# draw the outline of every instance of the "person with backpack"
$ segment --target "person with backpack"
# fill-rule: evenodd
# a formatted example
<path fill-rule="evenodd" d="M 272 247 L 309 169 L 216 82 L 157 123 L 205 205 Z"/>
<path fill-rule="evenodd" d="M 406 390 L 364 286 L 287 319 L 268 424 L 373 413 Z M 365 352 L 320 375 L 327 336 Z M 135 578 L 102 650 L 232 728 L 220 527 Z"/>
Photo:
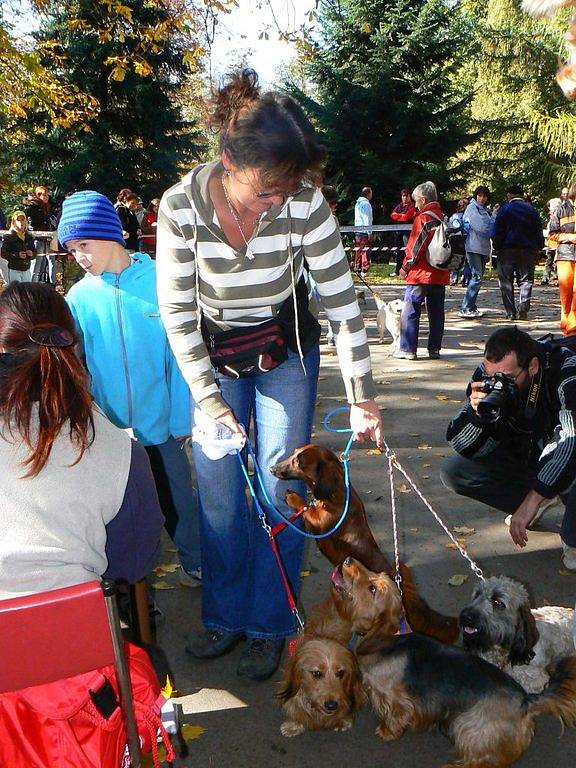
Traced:
<path fill-rule="evenodd" d="M 463 217 L 463 223 L 466 234 L 466 260 L 469 266 L 471 274 L 467 290 L 462 302 L 459 313 L 460 317 L 468 319 L 476 319 L 482 317 L 483 313 L 476 307 L 476 301 L 481 285 L 486 264 L 491 252 L 491 237 L 495 218 L 489 211 L 486 206 L 490 199 L 490 192 L 487 186 L 481 185 L 475 189 L 472 199 L 466 208 Z"/>
<path fill-rule="evenodd" d="M 549 242 L 556 245 L 556 262 L 560 295 L 561 317 L 560 325 L 562 333 L 566 336 L 576 334 L 576 222 L 576 215 L 574 205 L 576 198 L 576 182 L 570 185 L 567 197 L 552 211 L 548 229 L 549 233 Z"/>
<path fill-rule="evenodd" d="M 400 273 L 407 283 L 401 320 L 401 330 L 400 349 L 392 354 L 398 359 L 416 360 L 421 309 L 425 301 L 429 320 L 428 357 L 432 359 L 439 359 L 444 330 L 445 308 L 445 289 L 450 277 L 450 271 L 435 268 L 428 262 L 428 248 L 433 238 L 435 229 L 444 221 L 445 217 L 437 200 L 437 192 L 435 184 L 429 180 L 416 187 L 412 194 L 418 213 L 414 221 L 406 247 L 406 254 Z"/>

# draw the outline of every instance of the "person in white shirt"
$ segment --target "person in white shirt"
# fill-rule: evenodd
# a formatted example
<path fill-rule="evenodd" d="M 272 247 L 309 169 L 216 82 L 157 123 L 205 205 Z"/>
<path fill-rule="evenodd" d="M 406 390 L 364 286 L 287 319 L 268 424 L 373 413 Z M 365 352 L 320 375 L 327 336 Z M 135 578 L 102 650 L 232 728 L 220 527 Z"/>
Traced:
<path fill-rule="evenodd" d="M 354 262 L 354 271 L 364 277 L 368 272 L 370 265 L 370 250 L 369 246 L 372 238 L 372 230 L 364 230 L 356 232 L 355 239 L 356 244 Z M 371 202 L 372 196 L 372 189 L 369 187 L 364 187 L 355 205 L 355 218 L 354 222 L 355 226 L 370 227 L 373 223 L 373 214 Z"/>

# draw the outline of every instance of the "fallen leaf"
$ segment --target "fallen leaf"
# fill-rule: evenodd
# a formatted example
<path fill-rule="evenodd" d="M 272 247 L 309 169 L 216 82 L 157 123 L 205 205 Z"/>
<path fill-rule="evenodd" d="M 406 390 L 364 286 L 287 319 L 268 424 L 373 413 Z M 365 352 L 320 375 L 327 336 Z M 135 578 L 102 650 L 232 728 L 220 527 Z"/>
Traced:
<path fill-rule="evenodd" d="M 395 486 L 399 493 L 409 493 L 411 492 L 407 485 L 405 483 L 402 483 Z"/>
<path fill-rule="evenodd" d="M 420 401 L 420 396 L 410 396 L 409 399 L 416 401 Z"/>
<path fill-rule="evenodd" d="M 425 443 L 418 445 L 418 449 L 421 450 L 428 450 L 432 447 L 431 446 Z"/>
<path fill-rule="evenodd" d="M 409 436 L 418 437 L 420 437 L 420 434 L 418 433 L 408 433 Z"/>
<path fill-rule="evenodd" d="M 573 576 L 575 572 L 567 569 L 561 569 L 557 572 L 562 576 Z"/>
<path fill-rule="evenodd" d="M 444 367 L 449 368 L 454 368 L 455 366 L 456 365 L 452 363 L 448 363 L 444 365 Z"/>
<path fill-rule="evenodd" d="M 422 474 L 421 479 L 430 479 L 430 475 L 423 475 Z"/>
<path fill-rule="evenodd" d="M 152 569 L 158 576 L 176 572 L 181 566 L 177 563 L 163 563 Z"/>
<path fill-rule="evenodd" d="M 305 578 L 309 576 L 310 576 L 311 572 L 310 570 L 302 570 L 300 573 L 301 578 Z"/>
<path fill-rule="evenodd" d="M 175 553 L 178 551 L 176 547 L 166 547 L 164 551 L 167 553 Z"/>
<path fill-rule="evenodd" d="M 434 397 L 438 400 L 441 401 L 449 401 L 449 399 L 448 395 L 442 394 L 438 394 Z"/>
<path fill-rule="evenodd" d="M 198 725 L 186 724 L 182 726 L 181 731 L 183 738 L 187 741 L 198 739 L 206 730 L 204 727 Z"/>
<path fill-rule="evenodd" d="M 445 548 L 456 550 L 458 549 L 457 545 L 453 542 L 452 543 L 451 541 L 445 544 L 444 543 Z"/>
<path fill-rule="evenodd" d="M 424 468 L 428 468 L 432 466 L 431 465 L 430 463 L 423 463 L 422 467 Z"/>
<path fill-rule="evenodd" d="M 448 581 L 449 586 L 457 586 L 455 587 L 462 586 L 468 579 L 468 575 L 464 574 L 454 574 Z"/>
<path fill-rule="evenodd" d="M 158 590 L 170 590 L 175 589 L 175 587 L 165 582 L 156 582 L 152 584 L 152 588 Z"/>
<path fill-rule="evenodd" d="M 465 525 L 461 525 L 457 526 L 453 526 L 453 531 L 458 534 L 465 536 L 474 534 L 477 530 L 475 528 L 471 528 Z"/>
<path fill-rule="evenodd" d="M 444 458 L 446 455 L 447 454 L 443 453 L 438 452 L 434 454 L 438 457 Z"/>
<path fill-rule="evenodd" d="M 413 527 L 409 529 L 412 532 L 417 533 L 419 530 L 419 528 L 417 527 Z"/>
<path fill-rule="evenodd" d="M 371 448 L 373 449 L 368 449 L 366 453 L 370 456 L 377 455 L 381 455 L 384 451 L 378 448 Z"/>

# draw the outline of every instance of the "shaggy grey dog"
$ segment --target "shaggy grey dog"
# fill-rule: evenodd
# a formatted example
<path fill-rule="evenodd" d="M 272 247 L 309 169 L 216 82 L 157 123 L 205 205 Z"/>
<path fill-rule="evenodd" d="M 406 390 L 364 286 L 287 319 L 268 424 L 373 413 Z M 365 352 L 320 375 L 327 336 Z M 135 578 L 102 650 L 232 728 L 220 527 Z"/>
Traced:
<path fill-rule="evenodd" d="M 574 610 L 553 605 L 531 610 L 527 590 L 519 583 L 505 576 L 489 578 L 478 584 L 473 593 L 471 603 L 462 610 L 459 620 L 463 633 L 463 648 L 476 653 L 505 671 L 515 679 L 529 692 L 540 692 L 548 682 L 547 665 L 563 657 L 576 654 L 572 633 Z"/>

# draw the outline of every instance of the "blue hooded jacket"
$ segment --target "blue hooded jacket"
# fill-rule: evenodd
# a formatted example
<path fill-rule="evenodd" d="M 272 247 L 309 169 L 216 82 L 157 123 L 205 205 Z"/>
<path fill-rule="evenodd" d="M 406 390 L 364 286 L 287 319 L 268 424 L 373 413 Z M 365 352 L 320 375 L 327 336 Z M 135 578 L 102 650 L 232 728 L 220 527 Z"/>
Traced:
<path fill-rule="evenodd" d="M 154 261 L 145 252 L 131 255 L 132 264 L 119 274 L 105 272 L 98 276 L 87 274 L 71 288 L 66 297 L 81 337 L 86 364 L 91 377 L 91 387 L 95 401 L 115 425 L 122 428 L 131 427 L 136 438 L 145 445 L 158 445 L 173 437 L 189 436 L 191 427 L 190 393 L 173 356 L 159 312 L 156 290 L 156 269 Z"/>

